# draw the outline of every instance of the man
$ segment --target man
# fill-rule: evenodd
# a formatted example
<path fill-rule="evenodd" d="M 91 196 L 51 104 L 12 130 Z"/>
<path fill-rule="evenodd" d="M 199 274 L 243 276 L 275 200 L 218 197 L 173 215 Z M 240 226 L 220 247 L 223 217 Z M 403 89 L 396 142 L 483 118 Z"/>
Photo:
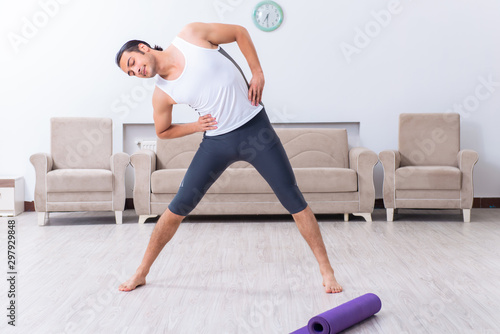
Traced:
<path fill-rule="evenodd" d="M 342 288 L 337 282 L 330 264 L 317 221 L 297 186 L 293 172 L 282 145 L 270 124 L 261 101 L 265 80 L 255 48 L 246 29 L 238 25 L 191 23 L 182 30 L 165 51 L 158 47 L 152 48 L 144 41 L 128 41 L 117 54 L 116 62 L 121 69 L 130 76 L 145 78 L 156 77 L 156 86 L 153 96 L 154 120 L 157 136 L 162 139 L 175 138 L 198 132 L 205 132 L 202 142 L 190 165 L 175 197 L 159 219 L 153 231 L 143 259 L 135 274 L 118 288 L 122 291 L 129 291 L 146 283 L 146 277 L 153 263 L 167 242 L 173 237 L 181 222 L 198 203 L 207 190 L 231 163 L 241 160 L 250 162 L 268 182 L 281 202 L 292 215 L 299 229 L 318 261 L 326 293 L 342 292 Z M 252 72 L 251 82 L 247 83 L 240 68 L 219 45 L 236 41 Z M 185 124 L 172 124 L 172 106 L 177 103 L 188 104 L 201 114 L 197 122 Z M 247 143 L 249 138 L 256 136 L 259 132 L 271 137 L 269 142 L 248 154 L 248 149 L 242 150 L 243 143 Z"/>

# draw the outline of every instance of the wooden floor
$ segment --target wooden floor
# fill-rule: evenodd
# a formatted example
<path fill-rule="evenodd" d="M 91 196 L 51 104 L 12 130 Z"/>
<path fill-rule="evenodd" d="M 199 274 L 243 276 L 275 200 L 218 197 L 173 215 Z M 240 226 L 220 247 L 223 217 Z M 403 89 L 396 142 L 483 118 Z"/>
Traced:
<path fill-rule="evenodd" d="M 140 226 L 133 211 L 124 212 L 124 225 L 115 225 L 112 213 L 60 213 L 51 215 L 48 225 L 38 227 L 36 213 L 28 212 L 16 217 L 18 246 L 17 323 L 16 331 L 7 325 L 7 281 L 0 281 L 0 333 L 170 333 L 181 334 L 288 333 L 305 325 L 311 317 L 368 292 L 376 293 L 382 299 L 382 309 L 377 315 L 345 332 L 356 333 L 500 333 L 500 209 L 473 209 L 471 223 L 463 223 L 460 211 L 400 211 L 392 223 L 386 223 L 384 210 L 376 210 L 372 224 L 352 216 L 350 222 L 344 222 L 342 215 L 318 216 L 322 233 L 338 279 L 345 289 L 344 293 L 333 295 L 324 293 L 314 258 L 290 217 L 205 217 L 187 219 L 154 265 L 145 286 L 128 293 L 118 291 L 118 285 L 134 272 L 142 257 L 155 221 Z M 6 219 L 0 224 L 0 267 L 7 273 Z"/>

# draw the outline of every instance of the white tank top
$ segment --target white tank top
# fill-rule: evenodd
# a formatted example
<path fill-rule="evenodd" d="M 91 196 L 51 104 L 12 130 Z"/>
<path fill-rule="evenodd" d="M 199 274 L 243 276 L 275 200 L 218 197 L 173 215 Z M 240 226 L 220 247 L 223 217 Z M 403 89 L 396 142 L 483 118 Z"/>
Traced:
<path fill-rule="evenodd" d="M 171 43 L 184 55 L 185 63 L 184 70 L 176 80 L 166 80 L 156 74 L 156 85 L 171 97 L 177 104 L 187 104 L 198 112 L 200 116 L 211 114 L 218 121 L 217 129 L 205 131 L 207 136 L 215 136 L 229 132 L 241 126 L 250 120 L 262 109 L 263 105 L 253 106 L 248 98 L 248 85 L 242 71 L 234 61 L 220 46 L 216 49 L 210 49 L 197 46 L 186 41 L 177 36 Z"/>

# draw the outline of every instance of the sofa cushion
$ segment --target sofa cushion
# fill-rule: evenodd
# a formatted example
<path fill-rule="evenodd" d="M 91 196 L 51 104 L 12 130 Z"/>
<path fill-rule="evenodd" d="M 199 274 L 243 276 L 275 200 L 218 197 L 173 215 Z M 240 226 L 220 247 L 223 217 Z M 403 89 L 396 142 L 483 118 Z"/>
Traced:
<path fill-rule="evenodd" d="M 357 174 L 353 169 L 345 168 L 294 168 L 297 184 L 302 192 L 307 193 L 324 192 L 322 193 L 341 192 L 356 192 L 358 188 L 357 183 Z"/>
<path fill-rule="evenodd" d="M 421 189 L 430 190 L 434 189 L 449 190 L 461 190 L 461 173 L 458 168 L 445 166 L 410 166 L 408 167 L 402 167 L 397 169 L 395 174 L 396 178 L 396 189 L 401 189 L 414 190 Z"/>
<path fill-rule="evenodd" d="M 357 191 L 357 176 L 354 170 L 346 168 L 295 168 L 294 171 L 299 188 L 302 192 L 306 193 L 329 192 L 327 193 Z M 253 168 L 228 168 L 213 185 L 208 191 L 208 193 L 273 193 L 272 189 L 258 172 Z M 176 193 L 186 172 L 186 169 L 164 169 L 153 172 L 151 178 L 151 186 L 152 192 L 157 194 L 164 193 Z"/>
<path fill-rule="evenodd" d="M 181 137 L 169 139 L 157 139 L 156 158 L 157 170 L 166 169 L 186 169 L 190 164 L 203 138 L 203 134 L 199 132 L 193 134 Z"/>
<path fill-rule="evenodd" d="M 293 168 L 313 168 L 318 167 L 341 168 L 349 168 L 348 153 L 348 141 L 346 129 L 314 128 L 275 128 L 276 131 L 282 143 L 288 157 Z"/>
<path fill-rule="evenodd" d="M 255 169 L 251 168 L 240 169 L 238 168 L 228 168 L 211 187 L 207 193 L 273 193 L 271 188 Z M 153 172 L 151 178 L 151 187 L 152 193 L 158 194 L 165 193 L 177 193 L 179 187 L 186 173 L 186 169 L 164 169 Z"/>
<path fill-rule="evenodd" d="M 57 169 L 47 173 L 47 192 L 86 192 L 90 191 L 94 192 L 103 191 L 113 191 L 113 178 L 111 170 L 97 169 Z"/>

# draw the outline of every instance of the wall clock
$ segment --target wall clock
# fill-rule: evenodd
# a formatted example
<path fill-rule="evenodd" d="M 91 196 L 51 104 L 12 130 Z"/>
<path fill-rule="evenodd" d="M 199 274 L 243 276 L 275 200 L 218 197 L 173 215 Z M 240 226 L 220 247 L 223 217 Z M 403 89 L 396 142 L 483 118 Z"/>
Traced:
<path fill-rule="evenodd" d="M 253 19 L 256 26 L 263 31 L 269 32 L 277 29 L 281 24 L 283 20 L 283 12 L 280 5 L 273 1 L 262 1 L 256 5 L 253 14 Z"/>

